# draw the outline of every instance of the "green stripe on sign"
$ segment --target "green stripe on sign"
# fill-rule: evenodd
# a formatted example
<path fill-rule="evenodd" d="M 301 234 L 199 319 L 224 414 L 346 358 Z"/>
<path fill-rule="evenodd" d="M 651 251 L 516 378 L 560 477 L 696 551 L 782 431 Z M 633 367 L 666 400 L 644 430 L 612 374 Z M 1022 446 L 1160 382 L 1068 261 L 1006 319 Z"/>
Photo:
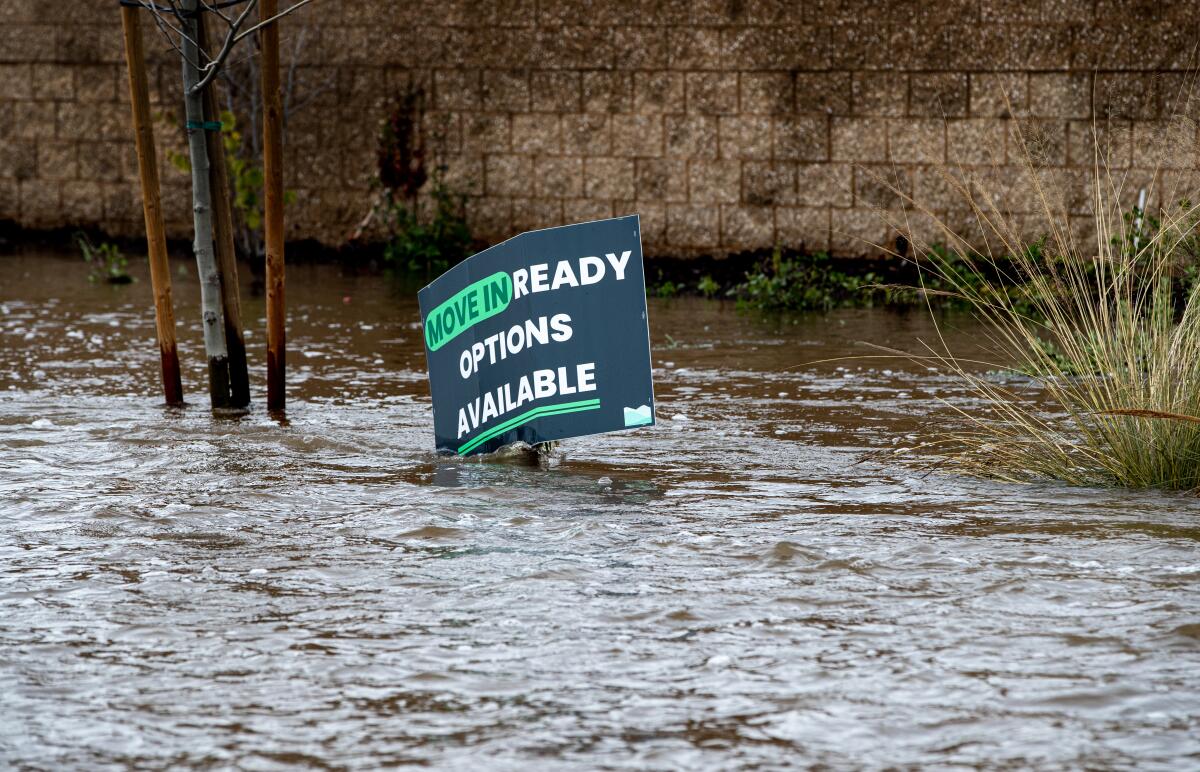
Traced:
<path fill-rule="evenodd" d="M 464 455 L 485 442 L 528 422 L 541 417 L 598 409 L 600 405 L 600 399 L 589 399 L 580 401 L 537 407 L 516 416 L 490 429 L 462 445 L 458 450 L 458 455 Z"/>
<path fill-rule="evenodd" d="M 510 276 L 503 272 L 497 272 L 468 286 L 432 310 L 425 321 L 425 340 L 430 351 L 435 351 L 475 324 L 502 312 L 507 308 L 512 298 L 512 284 Z"/>

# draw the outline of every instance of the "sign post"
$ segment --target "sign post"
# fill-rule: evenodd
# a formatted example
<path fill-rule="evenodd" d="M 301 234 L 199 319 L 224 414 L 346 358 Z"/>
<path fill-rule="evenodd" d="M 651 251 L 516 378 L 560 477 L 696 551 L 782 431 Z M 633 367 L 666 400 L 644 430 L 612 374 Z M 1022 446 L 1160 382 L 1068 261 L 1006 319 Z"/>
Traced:
<path fill-rule="evenodd" d="M 538 443 L 653 424 L 655 419 L 639 217 L 630 216 L 527 232 L 466 259 L 419 292 L 438 451 L 465 455 L 490 452 L 512 442 Z"/>

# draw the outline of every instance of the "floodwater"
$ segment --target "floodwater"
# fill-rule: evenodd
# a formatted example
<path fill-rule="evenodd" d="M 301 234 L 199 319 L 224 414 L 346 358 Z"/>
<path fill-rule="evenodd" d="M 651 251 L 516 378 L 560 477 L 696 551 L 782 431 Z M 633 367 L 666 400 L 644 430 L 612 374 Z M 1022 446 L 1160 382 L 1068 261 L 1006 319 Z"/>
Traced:
<path fill-rule="evenodd" d="M 810 361 L 871 353 L 859 341 L 908 347 L 934 334 L 926 315 L 855 310 L 783 320 L 744 315 L 716 301 L 650 301 L 658 426 L 563 443 L 564 456 L 548 470 L 436 458 L 414 291 L 376 276 L 343 276 L 333 267 L 289 268 L 289 413 L 282 426 L 257 409 L 243 419 L 213 418 L 205 406 L 196 283 L 174 265 L 189 409 L 161 407 L 148 279 L 123 288 L 89 284 L 76 258 L 30 253 L 0 260 L 0 766 L 33 768 L 359 768 L 410 763 L 448 769 L 644 769 L 957 766 L 1180 769 L 1200 765 L 1200 510 L 1195 496 L 994 484 L 862 459 L 865 452 L 929 440 L 952 418 L 939 401 L 966 399 L 944 375 L 897 360 Z M 246 297 L 255 382 L 263 384 L 262 299 Z M 964 346 L 980 339 L 965 321 L 953 337 Z"/>

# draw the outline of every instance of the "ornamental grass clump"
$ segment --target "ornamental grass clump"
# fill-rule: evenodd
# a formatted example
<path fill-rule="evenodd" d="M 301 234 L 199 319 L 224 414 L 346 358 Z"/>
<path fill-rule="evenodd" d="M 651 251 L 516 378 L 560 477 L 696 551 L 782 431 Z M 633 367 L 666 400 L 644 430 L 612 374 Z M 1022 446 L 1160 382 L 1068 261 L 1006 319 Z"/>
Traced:
<path fill-rule="evenodd" d="M 913 259 L 936 291 L 961 299 L 986 328 L 991 356 L 967 361 L 948 349 L 944 338 L 913 357 L 951 372 L 967 385 L 980 408 L 954 407 L 966 424 L 931 443 L 950 466 L 971 473 L 1008 480 L 1056 479 L 1070 484 L 1200 490 L 1200 284 L 1192 280 L 1197 264 L 1197 191 L 1186 189 L 1195 182 L 1196 126 L 1189 121 L 1178 121 L 1160 137 L 1159 169 L 1134 186 L 1112 163 L 1101 126 L 1093 127 L 1093 164 L 1086 184 L 1088 200 L 1078 198 L 1082 182 L 1068 170 L 1041 163 L 1039 143 L 1029 130 L 1014 130 L 1008 152 L 1019 149 L 1020 170 L 999 186 L 985 173 L 943 166 L 942 180 L 968 204 L 970 225 L 955 228 L 913 198 L 894 221 L 916 249 Z M 1141 147 L 1137 154 L 1143 158 L 1155 149 Z"/>

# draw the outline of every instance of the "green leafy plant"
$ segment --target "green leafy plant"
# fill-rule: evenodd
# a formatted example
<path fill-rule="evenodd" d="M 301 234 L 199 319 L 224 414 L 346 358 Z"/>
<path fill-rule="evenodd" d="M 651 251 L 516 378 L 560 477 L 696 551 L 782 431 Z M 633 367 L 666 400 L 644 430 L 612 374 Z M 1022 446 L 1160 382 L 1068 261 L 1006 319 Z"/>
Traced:
<path fill-rule="evenodd" d="M 665 279 L 663 270 L 658 268 L 657 275 L 657 282 L 652 285 L 648 283 L 646 287 L 646 292 L 647 296 L 652 296 L 664 299 L 674 298 L 686 289 L 684 284 Z"/>
<path fill-rule="evenodd" d="M 127 260 L 113 242 L 103 242 L 97 245 L 85 234 L 81 232 L 75 235 L 75 239 L 85 261 L 89 266 L 89 282 L 105 282 L 111 284 L 130 284 L 135 280 L 126 270 Z"/>
<path fill-rule="evenodd" d="M 779 311 L 828 310 L 836 307 L 851 305 L 866 305 L 871 302 L 870 291 L 879 285 L 879 277 L 871 272 L 856 275 L 848 274 L 833 265 L 831 258 L 825 253 L 785 255 L 777 244 L 769 260 L 760 270 L 746 275 L 746 280 L 731 289 L 728 293 L 737 298 L 738 308 Z"/>
<path fill-rule="evenodd" d="M 720 290 L 720 285 L 713 279 L 711 275 L 705 275 L 699 281 L 697 285 L 697 289 L 704 298 L 714 298 Z"/>
<path fill-rule="evenodd" d="M 472 254 L 472 235 L 463 215 L 465 196 L 451 191 L 441 180 L 439 174 L 435 173 L 431 182 L 428 203 L 423 207 L 419 196 L 408 202 L 388 197 L 386 207 L 390 237 L 384 247 L 384 259 L 388 264 L 429 275 L 437 275 Z"/>
<path fill-rule="evenodd" d="M 680 286 L 672 281 L 668 280 L 657 285 L 654 290 L 655 297 L 664 299 L 675 298 L 680 292 Z"/>
<path fill-rule="evenodd" d="M 231 111 L 221 111 L 222 139 L 225 150 L 226 164 L 232 189 L 233 205 L 236 216 L 237 236 L 244 253 L 258 255 L 263 253 L 262 239 L 264 198 L 263 190 L 264 175 L 260 159 L 248 154 L 236 117 Z M 283 201 L 285 206 L 293 204 L 297 198 L 294 190 L 284 190 Z"/>

